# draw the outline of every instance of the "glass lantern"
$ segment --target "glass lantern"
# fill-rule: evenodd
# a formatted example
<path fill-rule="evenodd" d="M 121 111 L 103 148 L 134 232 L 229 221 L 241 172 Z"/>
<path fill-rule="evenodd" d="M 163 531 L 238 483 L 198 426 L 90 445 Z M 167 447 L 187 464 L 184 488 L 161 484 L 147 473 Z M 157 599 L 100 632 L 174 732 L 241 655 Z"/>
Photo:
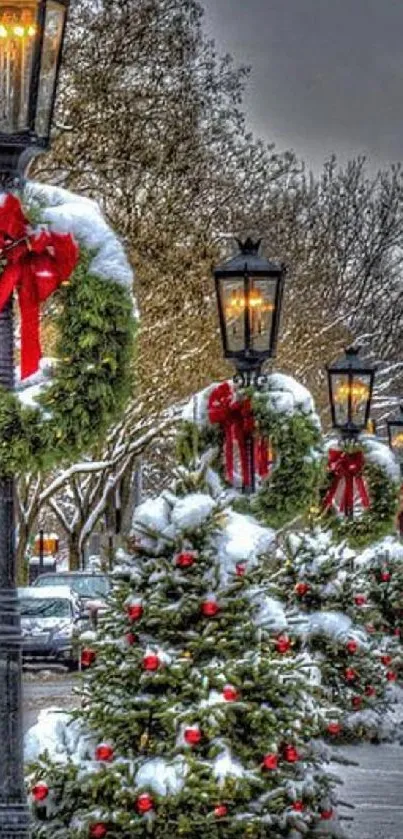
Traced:
<path fill-rule="evenodd" d="M 403 470 L 403 405 L 401 405 L 399 415 L 387 421 L 389 445 L 395 456 L 402 470 Z"/>
<path fill-rule="evenodd" d="M 331 414 L 333 427 L 341 432 L 343 436 L 353 438 L 366 429 L 369 420 L 375 372 L 375 368 L 367 362 L 363 362 L 359 356 L 359 348 L 350 348 L 345 351 L 345 356 L 327 368 Z"/>

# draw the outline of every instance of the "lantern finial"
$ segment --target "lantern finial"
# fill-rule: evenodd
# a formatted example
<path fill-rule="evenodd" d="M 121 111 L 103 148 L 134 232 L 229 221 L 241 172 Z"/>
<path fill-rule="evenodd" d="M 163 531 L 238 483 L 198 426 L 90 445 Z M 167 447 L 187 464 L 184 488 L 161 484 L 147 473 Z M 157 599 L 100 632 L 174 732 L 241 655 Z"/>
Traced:
<path fill-rule="evenodd" d="M 258 239 L 255 243 L 250 236 L 243 242 L 239 239 L 236 239 L 239 248 L 241 253 L 250 255 L 254 254 L 258 254 L 262 239 Z"/>

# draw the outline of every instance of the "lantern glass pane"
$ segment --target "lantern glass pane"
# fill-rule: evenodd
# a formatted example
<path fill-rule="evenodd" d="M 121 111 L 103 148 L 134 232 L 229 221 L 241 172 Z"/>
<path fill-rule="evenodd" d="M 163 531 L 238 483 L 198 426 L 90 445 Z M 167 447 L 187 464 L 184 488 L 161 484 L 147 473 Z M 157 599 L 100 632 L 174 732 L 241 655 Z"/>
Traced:
<path fill-rule="evenodd" d="M 0 131 L 9 134 L 20 132 L 28 129 L 28 109 L 35 43 L 38 37 L 37 14 L 39 2 L 21 2 L 21 0 L 9 0 L 5 2 L 0 1 Z"/>
<path fill-rule="evenodd" d="M 369 400 L 371 379 L 370 375 L 345 373 L 347 374 L 335 374 L 332 378 L 333 399 L 334 403 L 336 425 L 342 425 L 347 424 L 355 426 L 359 428 L 364 428 L 366 423 L 366 412 Z"/>
<path fill-rule="evenodd" d="M 277 278 L 251 278 L 250 282 L 249 301 L 250 346 L 255 352 L 262 352 L 266 351 L 270 348 L 272 328 L 275 309 Z"/>
<path fill-rule="evenodd" d="M 36 122 L 36 131 L 39 136 L 47 138 L 50 132 L 50 123 L 54 98 L 59 56 L 62 44 L 65 13 L 65 8 L 59 3 L 48 0 L 45 19 L 41 65 L 38 94 Z"/>
<path fill-rule="evenodd" d="M 391 448 L 400 462 L 403 462 L 403 423 L 395 423 L 397 424 L 389 423 L 389 431 Z"/>
<path fill-rule="evenodd" d="M 245 305 L 244 282 L 243 278 L 235 278 L 230 280 L 221 281 L 220 285 L 221 301 L 222 311 L 226 327 L 227 350 L 230 352 L 242 352 L 245 348 Z"/>

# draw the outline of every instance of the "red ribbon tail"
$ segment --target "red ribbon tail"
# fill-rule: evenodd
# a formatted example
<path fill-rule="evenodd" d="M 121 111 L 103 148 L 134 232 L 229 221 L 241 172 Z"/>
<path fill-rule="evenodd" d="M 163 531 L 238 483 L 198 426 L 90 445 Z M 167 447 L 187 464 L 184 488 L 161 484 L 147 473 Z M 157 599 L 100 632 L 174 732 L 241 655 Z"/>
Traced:
<path fill-rule="evenodd" d="M 40 322 L 39 301 L 35 301 L 30 294 L 26 292 L 27 287 L 22 286 L 19 290 L 19 299 L 21 319 L 21 379 L 26 378 L 37 371 L 41 357 L 41 350 L 39 334 Z"/>
<path fill-rule="evenodd" d="M 354 502 L 354 476 L 349 474 L 345 476 L 345 487 L 342 504 L 340 506 L 340 510 L 348 515 L 353 510 Z"/>
<path fill-rule="evenodd" d="M 267 438 L 263 437 L 258 437 L 256 441 L 256 450 L 255 448 L 256 455 L 257 469 L 259 476 L 263 479 L 267 478 L 269 473 L 269 451 L 268 442 Z"/>
<path fill-rule="evenodd" d="M 323 506 L 324 510 L 330 509 L 337 493 L 339 487 L 340 481 L 339 477 L 335 476 L 333 480 L 332 484 L 327 492 L 323 502 Z"/>
<path fill-rule="evenodd" d="M 367 509 L 370 505 L 370 500 L 366 484 L 364 479 L 361 475 L 356 478 L 356 487 L 363 507 Z"/>

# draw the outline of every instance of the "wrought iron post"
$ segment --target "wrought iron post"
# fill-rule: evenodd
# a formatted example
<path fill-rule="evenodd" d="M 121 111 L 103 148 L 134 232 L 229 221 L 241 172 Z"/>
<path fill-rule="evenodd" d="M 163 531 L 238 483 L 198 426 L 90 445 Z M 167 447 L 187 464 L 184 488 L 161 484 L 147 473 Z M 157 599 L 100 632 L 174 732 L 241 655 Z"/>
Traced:
<path fill-rule="evenodd" d="M 14 486 L 13 477 L 1 477 L 0 482 L 0 742 L 1 746 L 0 767 L 0 839 L 30 839 L 30 818 L 24 782 L 22 711 L 22 670 L 20 617 L 17 599 L 15 557 Z M 0 386 L 10 391 L 14 389 L 13 305 L 11 299 L 0 314 Z M 8 179 L 7 184 L 16 181 L 12 175 Z"/>

